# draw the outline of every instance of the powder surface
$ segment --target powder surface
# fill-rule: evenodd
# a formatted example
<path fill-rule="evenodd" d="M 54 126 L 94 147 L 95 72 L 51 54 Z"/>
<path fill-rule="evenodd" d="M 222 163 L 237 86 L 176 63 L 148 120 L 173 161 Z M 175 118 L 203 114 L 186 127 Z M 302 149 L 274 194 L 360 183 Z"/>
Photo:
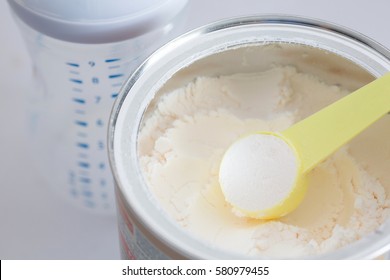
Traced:
<path fill-rule="evenodd" d="M 256 131 L 280 131 L 348 94 L 337 86 L 325 84 L 315 77 L 308 74 L 297 72 L 293 67 L 276 67 L 265 72 L 216 77 L 200 77 L 186 86 L 164 95 L 156 103 L 156 108 L 146 117 L 139 136 L 139 148 L 141 168 L 152 192 L 168 215 L 172 217 L 189 233 L 213 246 L 251 256 L 296 257 L 332 251 L 356 240 L 376 229 L 389 215 L 390 202 L 388 196 L 390 192 L 388 169 L 384 163 L 390 152 L 390 138 L 382 134 L 389 126 L 389 121 L 362 136 L 360 140 L 340 150 L 310 173 L 308 191 L 304 200 L 298 208 L 290 214 L 277 220 L 263 221 L 236 216 L 232 212 L 232 207 L 225 200 L 218 182 L 218 174 L 221 160 L 227 148 L 235 141 L 244 135 Z"/>
<path fill-rule="evenodd" d="M 272 135 L 262 134 L 252 134 L 237 141 L 228 149 L 223 157 L 220 167 L 219 174 L 219 181 L 223 193 L 227 201 L 241 213 L 243 209 L 247 212 L 256 212 L 269 209 L 283 202 L 289 195 L 294 187 L 298 170 L 297 160 L 293 150 L 285 141 L 278 137 Z"/>

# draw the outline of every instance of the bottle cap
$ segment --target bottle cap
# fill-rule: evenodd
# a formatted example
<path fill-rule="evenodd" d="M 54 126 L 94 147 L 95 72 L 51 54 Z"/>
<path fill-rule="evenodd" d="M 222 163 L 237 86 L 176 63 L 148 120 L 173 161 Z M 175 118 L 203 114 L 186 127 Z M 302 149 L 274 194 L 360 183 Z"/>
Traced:
<path fill-rule="evenodd" d="M 67 41 L 82 43 L 106 43 L 120 41 L 135 37 L 148 32 L 156 28 L 166 26 L 185 6 L 188 0 L 145 0 L 139 1 L 117 0 L 18 0 L 7 0 L 15 13 L 28 25 L 39 32 L 54 38 Z"/>

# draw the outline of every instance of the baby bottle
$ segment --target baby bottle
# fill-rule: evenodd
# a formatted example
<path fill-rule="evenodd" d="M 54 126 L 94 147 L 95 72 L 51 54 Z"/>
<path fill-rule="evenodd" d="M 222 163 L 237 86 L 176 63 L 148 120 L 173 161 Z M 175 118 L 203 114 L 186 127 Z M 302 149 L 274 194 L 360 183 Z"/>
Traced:
<path fill-rule="evenodd" d="M 139 1 L 113 0 L 8 0 L 29 50 L 34 67 L 33 71 L 35 84 L 28 94 L 29 140 L 36 164 L 49 184 L 65 197 L 82 207 L 97 212 L 114 213 L 114 188 L 107 157 L 107 126 L 111 107 L 125 78 L 138 66 L 143 59 L 162 44 L 180 33 L 182 19 L 187 0 L 145 0 Z"/>

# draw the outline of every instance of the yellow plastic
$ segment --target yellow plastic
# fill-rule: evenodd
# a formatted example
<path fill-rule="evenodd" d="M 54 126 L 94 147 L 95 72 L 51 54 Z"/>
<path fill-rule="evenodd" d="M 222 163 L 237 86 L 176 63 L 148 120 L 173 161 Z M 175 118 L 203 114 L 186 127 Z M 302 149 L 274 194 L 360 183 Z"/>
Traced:
<path fill-rule="evenodd" d="M 324 160 L 338 149 L 356 136 L 365 129 L 390 111 L 390 73 L 389 73 L 380 78 L 363 87 L 285 130 L 280 133 L 266 132 L 257 132 L 264 134 L 269 134 L 280 138 L 289 144 L 294 151 L 298 160 L 299 164 L 296 180 L 294 185 L 289 195 L 283 201 L 269 209 L 261 209 L 255 212 L 251 212 L 247 210 L 236 208 L 239 212 L 248 217 L 264 219 L 274 219 L 285 215 L 294 210 L 302 201 L 306 192 L 307 186 L 307 181 L 306 174 L 318 164 Z"/>
<path fill-rule="evenodd" d="M 312 169 L 342 146 L 352 139 L 365 129 L 390 111 L 390 72 L 382 77 L 372 82 L 352 93 L 283 131 L 281 134 L 295 149 L 301 161 L 303 173 L 306 173 Z"/>
<path fill-rule="evenodd" d="M 295 209 L 301 202 L 305 196 L 308 184 L 306 176 L 296 176 L 294 186 L 288 196 L 278 204 L 272 207 L 267 209 L 263 209 L 256 211 L 248 211 L 250 210 L 240 208 L 235 205 L 234 204 L 234 208 L 240 213 L 247 217 L 259 219 L 268 220 L 278 218 L 283 216 L 289 213 Z M 284 136 L 279 133 L 266 131 L 260 131 L 259 134 L 267 134 L 276 137 L 280 138 L 286 142 L 293 149 L 296 156 L 299 160 L 299 155 L 296 150 L 294 146 Z M 299 162 L 298 170 L 298 174 L 303 174 L 302 164 L 303 163 Z"/>

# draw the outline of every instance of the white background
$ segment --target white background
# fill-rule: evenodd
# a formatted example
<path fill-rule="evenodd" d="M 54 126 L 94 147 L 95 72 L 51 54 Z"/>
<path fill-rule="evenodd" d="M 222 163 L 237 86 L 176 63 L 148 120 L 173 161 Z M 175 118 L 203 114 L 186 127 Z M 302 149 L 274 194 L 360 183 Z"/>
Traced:
<path fill-rule="evenodd" d="M 28 140 L 24 135 L 24 113 L 23 106 L 30 79 L 30 61 L 19 33 L 12 18 L 6 0 L 0 0 L 0 153 L 0 259 L 119 259 L 118 241 L 115 217 L 103 217 L 90 214 L 74 208 L 55 195 L 33 169 L 35 159 L 28 157 Z M 339 0 L 335 1 L 297 0 L 189 0 L 189 12 L 185 30 L 191 29 L 218 19 L 234 16 L 261 13 L 276 13 L 308 16 L 340 24 L 358 31 L 378 41 L 389 48 L 390 44 L 389 20 L 390 0 Z"/>

